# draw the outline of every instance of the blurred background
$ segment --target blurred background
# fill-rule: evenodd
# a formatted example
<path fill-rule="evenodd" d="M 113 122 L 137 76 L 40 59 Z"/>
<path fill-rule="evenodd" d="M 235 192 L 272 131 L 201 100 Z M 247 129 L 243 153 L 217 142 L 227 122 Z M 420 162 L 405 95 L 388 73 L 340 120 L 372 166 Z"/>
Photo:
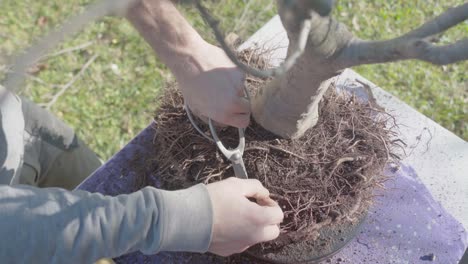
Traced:
<path fill-rule="evenodd" d="M 108 17 L 88 26 L 84 31 L 68 40 L 29 70 L 26 84 L 20 94 L 49 109 L 74 128 L 82 139 L 105 160 L 121 148 L 142 129 L 150 123 L 158 104 L 156 97 L 173 77 L 167 69 L 154 55 L 150 48 L 124 18 Z M 464 139 L 468 141 L 468 62 L 445 66 L 436 66 L 421 62 L 406 62 L 366 66 L 354 68 L 359 73 Z M 418 26 L 451 6 L 462 4 L 463 0 L 437 1 L 433 0 L 415 1 L 375 0 L 359 1 L 339 0 L 333 14 L 360 38 L 377 40 L 395 37 Z M 83 10 L 86 5 L 92 2 L 87 0 L 0 0 L 0 81 L 4 77 L 13 56 L 72 15 Z M 234 32 L 245 40 L 276 14 L 275 0 L 220 0 L 204 2 L 221 21 L 221 28 L 226 32 Z M 181 11 L 206 40 L 215 43 L 213 35 L 194 8 L 188 5 L 179 6 Z M 438 37 L 439 44 L 448 43 L 468 36 L 468 20 Z M 65 84 L 69 86 L 64 93 L 57 96 Z"/>

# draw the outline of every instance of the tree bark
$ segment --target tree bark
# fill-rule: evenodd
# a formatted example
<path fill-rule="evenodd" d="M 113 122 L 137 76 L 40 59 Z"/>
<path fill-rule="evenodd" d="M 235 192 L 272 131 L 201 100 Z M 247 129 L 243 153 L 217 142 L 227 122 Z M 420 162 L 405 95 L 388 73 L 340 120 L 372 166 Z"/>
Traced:
<path fill-rule="evenodd" d="M 279 15 L 288 34 L 289 41 L 288 58 L 294 51 L 300 30 L 300 18 L 311 20 L 312 27 L 304 53 L 289 71 L 271 82 L 252 99 L 252 112 L 255 120 L 266 129 L 284 138 L 297 138 L 302 136 L 307 130 L 315 125 L 318 119 L 319 104 L 329 85 L 326 81 L 337 74 L 342 67 L 335 58 L 338 53 L 346 47 L 353 37 L 344 25 L 327 16 L 322 16 L 313 10 L 305 12 L 304 6 L 300 5 L 295 8 L 280 0 L 278 3 Z"/>

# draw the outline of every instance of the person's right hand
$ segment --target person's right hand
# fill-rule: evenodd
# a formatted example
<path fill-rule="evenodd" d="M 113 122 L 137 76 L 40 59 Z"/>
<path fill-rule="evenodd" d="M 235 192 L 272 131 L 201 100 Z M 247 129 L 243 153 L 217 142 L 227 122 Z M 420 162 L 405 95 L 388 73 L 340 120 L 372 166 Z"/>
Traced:
<path fill-rule="evenodd" d="M 217 255 L 226 256 L 244 251 L 249 247 L 255 244 L 275 239 L 280 234 L 279 225 L 283 219 L 283 213 L 278 204 L 269 197 L 269 192 L 258 180 L 250 179 L 244 180 L 233 177 L 225 180 L 206 185 L 212 202 L 214 215 L 213 224 L 213 232 L 212 239 L 209 251 Z M 248 198 L 256 199 L 257 203 L 251 202 Z"/>

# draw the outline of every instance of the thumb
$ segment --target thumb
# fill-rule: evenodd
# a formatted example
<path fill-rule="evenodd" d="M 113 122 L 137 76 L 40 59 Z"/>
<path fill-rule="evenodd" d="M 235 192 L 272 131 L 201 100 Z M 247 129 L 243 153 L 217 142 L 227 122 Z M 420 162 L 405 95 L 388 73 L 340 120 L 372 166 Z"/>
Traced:
<path fill-rule="evenodd" d="M 278 237 L 280 233 L 280 229 L 278 225 L 268 225 L 264 227 L 259 229 L 255 232 L 254 233 L 253 237 L 255 237 L 256 241 L 256 243 L 270 241 L 277 238 Z"/>
<path fill-rule="evenodd" d="M 241 181 L 241 190 L 242 194 L 248 198 L 254 198 L 258 200 L 263 200 L 269 198 L 269 192 L 262 184 L 259 180 L 255 179 L 244 179 L 242 180 Z"/>
<path fill-rule="evenodd" d="M 272 207 L 278 206 L 278 203 L 269 197 L 258 197 L 256 201 L 258 205 Z"/>

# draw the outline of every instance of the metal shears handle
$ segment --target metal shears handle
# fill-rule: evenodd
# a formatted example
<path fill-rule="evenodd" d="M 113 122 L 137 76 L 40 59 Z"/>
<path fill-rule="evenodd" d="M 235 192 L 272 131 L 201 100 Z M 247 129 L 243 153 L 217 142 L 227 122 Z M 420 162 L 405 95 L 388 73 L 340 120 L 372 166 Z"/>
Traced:
<path fill-rule="evenodd" d="M 229 150 L 224 146 L 219 138 L 210 118 L 208 121 L 210 129 L 213 139 L 207 136 L 198 126 L 195 122 L 192 115 L 188 105 L 184 104 L 184 108 L 190 121 L 192 125 L 202 136 L 215 143 L 224 156 L 231 161 L 234 171 L 236 177 L 244 179 L 248 179 L 248 175 L 242 158 L 245 146 L 245 138 L 244 129 L 240 128 L 238 129 L 239 133 L 239 143 L 237 147 L 233 150 Z"/>
<path fill-rule="evenodd" d="M 209 125 L 211 133 L 214 139 L 217 146 L 224 155 L 231 161 L 236 177 L 246 179 L 248 178 L 247 172 L 242 158 L 245 147 L 245 138 L 244 129 L 240 128 L 238 129 L 239 133 L 239 142 L 238 146 L 234 149 L 230 150 L 225 147 L 220 140 L 212 123 L 211 119 L 209 119 Z"/>

